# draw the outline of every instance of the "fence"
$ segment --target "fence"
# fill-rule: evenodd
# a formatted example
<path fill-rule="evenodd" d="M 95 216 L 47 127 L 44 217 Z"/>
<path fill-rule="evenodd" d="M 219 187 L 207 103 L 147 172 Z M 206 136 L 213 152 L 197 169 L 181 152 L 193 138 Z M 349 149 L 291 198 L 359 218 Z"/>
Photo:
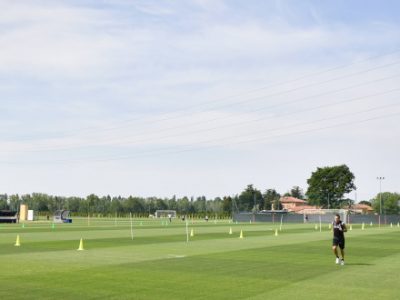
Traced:
<path fill-rule="evenodd" d="M 323 223 L 328 223 L 332 222 L 336 213 L 332 212 L 322 211 L 321 214 L 313 214 L 305 215 L 301 214 L 279 213 L 257 213 L 247 212 L 235 213 L 233 216 L 233 222 L 269 222 L 273 223 L 277 222 L 281 222 L 281 218 L 283 223 L 319 223 L 320 221 Z M 342 210 L 338 212 L 341 216 L 341 219 L 350 224 L 355 223 L 359 223 L 388 224 L 397 224 L 400 220 L 400 215 L 370 215 L 348 214 L 347 211 Z"/>

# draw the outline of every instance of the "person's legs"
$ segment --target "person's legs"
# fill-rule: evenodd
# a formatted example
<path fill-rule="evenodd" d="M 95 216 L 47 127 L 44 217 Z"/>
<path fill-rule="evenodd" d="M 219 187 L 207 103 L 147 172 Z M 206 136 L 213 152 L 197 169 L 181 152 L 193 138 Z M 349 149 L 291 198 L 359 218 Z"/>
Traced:
<path fill-rule="evenodd" d="M 344 259 L 344 257 L 345 253 L 343 248 L 340 248 L 340 250 L 341 256 L 343 261 Z"/>
<path fill-rule="evenodd" d="M 341 265 L 342 265 L 346 264 L 344 262 L 345 251 L 344 253 L 345 243 L 344 239 L 340 241 L 339 245 L 341 256 L 341 262 L 340 260 Z"/>
<path fill-rule="evenodd" d="M 338 255 L 337 245 L 334 244 L 332 247 L 333 252 L 336 258 L 336 264 L 339 264 L 340 262 Z"/>
<path fill-rule="evenodd" d="M 337 256 L 338 258 L 338 254 L 337 247 L 338 246 L 334 245 L 332 247 L 333 252 L 336 258 Z"/>

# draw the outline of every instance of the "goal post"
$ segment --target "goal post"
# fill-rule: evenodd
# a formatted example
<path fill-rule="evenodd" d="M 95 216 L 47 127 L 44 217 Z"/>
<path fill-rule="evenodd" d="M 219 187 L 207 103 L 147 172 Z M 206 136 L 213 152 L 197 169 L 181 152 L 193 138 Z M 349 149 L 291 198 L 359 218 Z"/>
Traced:
<path fill-rule="evenodd" d="M 176 218 L 176 211 L 174 210 L 156 210 L 155 215 L 156 218 Z"/>

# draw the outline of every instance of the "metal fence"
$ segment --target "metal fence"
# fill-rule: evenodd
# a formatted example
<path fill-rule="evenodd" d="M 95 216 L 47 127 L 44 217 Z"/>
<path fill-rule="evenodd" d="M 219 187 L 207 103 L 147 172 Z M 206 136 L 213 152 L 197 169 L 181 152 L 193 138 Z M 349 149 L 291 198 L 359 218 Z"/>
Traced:
<path fill-rule="evenodd" d="M 328 212 L 324 211 L 319 214 L 308 214 L 310 215 L 283 213 L 257 213 L 247 212 L 235 213 L 233 216 L 233 222 L 263 222 L 280 223 L 282 218 L 282 223 L 319 223 L 320 221 L 323 223 L 328 223 L 332 222 L 334 218 L 335 212 Z M 356 223 L 366 223 L 370 224 L 371 222 L 374 224 L 396 224 L 400 222 L 400 215 L 364 215 L 348 214 L 347 211 L 339 211 L 342 220 L 349 224 Z"/>

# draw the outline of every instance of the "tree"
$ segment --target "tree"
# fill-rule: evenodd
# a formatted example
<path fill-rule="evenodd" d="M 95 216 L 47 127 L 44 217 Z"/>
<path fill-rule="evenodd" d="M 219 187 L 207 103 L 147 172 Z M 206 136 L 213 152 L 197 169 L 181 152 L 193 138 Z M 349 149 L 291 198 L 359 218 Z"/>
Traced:
<path fill-rule="evenodd" d="M 19 211 L 19 206 L 21 201 L 19 195 L 17 194 L 13 195 L 12 194 L 9 198 L 9 209 L 15 211 Z"/>
<path fill-rule="evenodd" d="M 311 176 L 307 181 L 309 186 L 306 195 L 307 195 L 309 204 L 319 205 L 323 207 L 335 208 L 339 208 L 341 198 L 346 194 L 356 189 L 354 182 L 355 176 L 346 165 L 340 165 L 338 166 L 317 168 L 317 170 L 311 174 Z"/>
<path fill-rule="evenodd" d="M 305 197 L 304 198 L 304 193 L 302 189 L 298 186 L 293 186 L 291 190 L 290 191 L 289 195 L 296 198 L 300 199 L 304 199 Z"/>
<path fill-rule="evenodd" d="M 242 211 L 249 211 L 253 210 L 258 211 L 263 204 L 263 198 L 261 192 L 253 187 L 253 185 L 249 184 L 246 188 L 239 196 L 239 209 Z"/>
<path fill-rule="evenodd" d="M 380 212 L 380 201 L 382 198 L 382 213 L 385 214 L 399 214 L 400 212 L 400 206 L 399 208 L 400 200 L 400 194 L 398 193 L 384 192 L 382 194 L 378 193 L 371 201 L 372 202 L 372 206 L 376 212 Z"/>
<path fill-rule="evenodd" d="M 232 198 L 230 196 L 226 196 L 223 198 L 222 209 L 224 213 L 228 213 L 231 214 L 232 210 Z"/>
<path fill-rule="evenodd" d="M 364 204 L 365 205 L 372 206 L 372 203 L 370 201 L 362 200 L 364 201 L 360 201 L 359 204 Z"/>
<path fill-rule="evenodd" d="M 264 194 L 263 196 L 264 200 L 264 209 L 268 210 L 272 209 L 272 204 L 274 207 L 274 209 L 281 209 L 280 199 L 281 195 L 274 189 L 267 189 Z"/>

